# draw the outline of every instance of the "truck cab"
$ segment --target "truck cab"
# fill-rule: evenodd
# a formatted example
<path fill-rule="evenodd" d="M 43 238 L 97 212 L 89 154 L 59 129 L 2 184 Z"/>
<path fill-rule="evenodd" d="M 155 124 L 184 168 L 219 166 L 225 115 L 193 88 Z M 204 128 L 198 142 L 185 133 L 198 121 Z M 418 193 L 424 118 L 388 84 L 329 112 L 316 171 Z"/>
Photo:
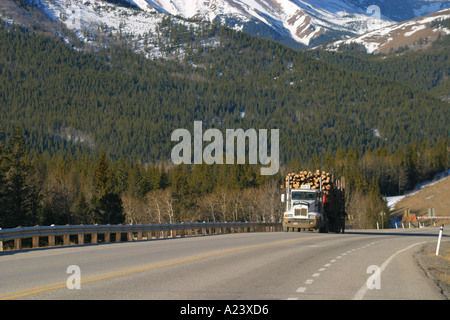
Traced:
<path fill-rule="evenodd" d="M 311 189 L 309 185 L 302 185 L 300 189 L 295 189 L 287 190 L 286 195 L 282 194 L 282 201 L 286 203 L 286 210 L 283 217 L 283 231 L 300 231 L 301 229 L 317 231 L 324 225 L 325 217 L 323 213 L 322 193 L 317 189 Z"/>

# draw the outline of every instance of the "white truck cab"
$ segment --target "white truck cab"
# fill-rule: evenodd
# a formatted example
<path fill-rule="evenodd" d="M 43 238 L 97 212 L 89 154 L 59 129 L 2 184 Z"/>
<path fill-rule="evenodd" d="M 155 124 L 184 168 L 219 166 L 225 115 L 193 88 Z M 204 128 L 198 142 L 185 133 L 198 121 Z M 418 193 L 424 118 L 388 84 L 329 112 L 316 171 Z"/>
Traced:
<path fill-rule="evenodd" d="M 288 189 L 286 193 L 282 195 L 282 202 L 286 202 L 286 210 L 283 217 L 283 231 L 292 231 L 296 230 L 299 231 L 302 229 L 317 230 L 323 225 L 324 217 L 322 207 L 322 193 L 317 189 L 311 189 L 309 185 L 302 185 L 300 189 Z"/>

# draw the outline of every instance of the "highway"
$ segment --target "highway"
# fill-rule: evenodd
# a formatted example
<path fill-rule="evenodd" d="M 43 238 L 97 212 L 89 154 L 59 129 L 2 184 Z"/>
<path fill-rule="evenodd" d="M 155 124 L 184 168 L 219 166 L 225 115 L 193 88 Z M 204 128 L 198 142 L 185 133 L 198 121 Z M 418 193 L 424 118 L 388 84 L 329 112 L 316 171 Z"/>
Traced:
<path fill-rule="evenodd" d="M 293 232 L 241 233 L 154 240 L 1 252 L 0 257 L 0 299 L 75 300 L 129 300 L 236 300 L 330 300 L 425 299 L 440 300 L 444 299 L 435 285 L 416 264 L 413 256 L 424 244 L 437 242 L 439 231 L 438 227 L 417 229 L 377 230 L 349 230 L 345 234 Z M 448 237 L 444 236 L 443 243 L 447 243 Z"/>

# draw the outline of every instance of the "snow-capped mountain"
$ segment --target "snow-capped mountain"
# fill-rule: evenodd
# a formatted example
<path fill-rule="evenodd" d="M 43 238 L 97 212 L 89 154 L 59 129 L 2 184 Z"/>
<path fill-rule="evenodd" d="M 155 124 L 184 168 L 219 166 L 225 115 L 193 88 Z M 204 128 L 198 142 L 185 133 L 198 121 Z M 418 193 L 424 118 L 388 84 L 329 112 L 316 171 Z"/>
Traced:
<path fill-rule="evenodd" d="M 376 27 L 389 25 L 393 22 L 381 18 L 379 15 L 367 15 L 366 8 L 359 10 L 351 10 L 351 6 L 344 1 L 308 3 L 307 1 L 287 0 L 138 0 L 140 1 L 130 0 L 143 9 L 155 9 L 159 11 L 186 18 L 213 21 L 219 22 L 233 28 L 258 36 L 269 38 L 295 46 L 309 46 L 318 39 L 331 39 L 337 36 L 345 35 L 349 36 L 369 31 Z"/>
<path fill-rule="evenodd" d="M 450 7 L 450 1 L 404 0 L 387 1 L 383 0 L 25 0 L 42 9 L 52 20 L 62 21 L 69 28 L 78 30 L 84 38 L 88 38 L 85 30 L 112 30 L 139 36 L 156 34 L 156 27 L 166 15 L 184 18 L 186 20 L 175 18 L 181 24 L 196 26 L 201 21 L 211 21 L 220 23 L 256 36 L 268 38 L 296 48 L 311 48 L 326 42 L 344 40 L 412 19 Z M 158 48 L 150 49 L 146 49 L 151 51 L 150 55 L 158 55 Z M 1 7 L 12 0 L 4 0 L 0 7 L 5 12 Z M 128 8 L 123 4 L 128 4 L 136 8 Z"/>
<path fill-rule="evenodd" d="M 394 50 L 404 46 L 413 49 L 426 47 L 434 41 L 439 38 L 439 35 L 446 35 L 450 34 L 450 29 L 444 27 L 437 24 L 433 25 L 432 22 L 448 19 L 450 18 L 450 9 L 445 9 L 425 16 L 398 23 L 357 36 L 344 40 L 333 42 L 326 47 L 332 50 L 339 47 L 342 44 L 356 43 L 364 46 L 368 53 L 377 53 L 382 52 L 387 53 L 392 49 Z"/>
<path fill-rule="evenodd" d="M 310 46 L 334 39 L 360 35 L 392 24 L 421 16 L 443 9 L 450 8 L 450 1 L 404 0 L 387 1 L 373 0 L 127 0 L 146 10 L 157 10 L 186 18 L 217 21 L 226 25 L 255 35 L 274 39 L 292 46 Z"/>

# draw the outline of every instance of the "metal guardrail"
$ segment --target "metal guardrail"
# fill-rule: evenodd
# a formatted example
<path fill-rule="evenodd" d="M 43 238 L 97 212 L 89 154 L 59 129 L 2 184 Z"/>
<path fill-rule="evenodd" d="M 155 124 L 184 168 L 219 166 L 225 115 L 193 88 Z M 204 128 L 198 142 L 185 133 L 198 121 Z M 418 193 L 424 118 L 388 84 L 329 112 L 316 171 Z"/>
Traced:
<path fill-rule="evenodd" d="M 41 238 L 48 238 L 44 243 L 50 247 L 57 245 L 56 237 L 62 237 L 62 245 L 81 244 L 85 244 L 87 239 L 91 243 L 99 243 L 99 239 L 98 235 L 102 235 L 101 242 L 110 242 L 112 234 L 116 243 L 123 240 L 123 234 L 126 234 L 126 241 L 145 240 L 191 236 L 241 232 L 266 232 L 281 231 L 281 222 L 223 222 L 219 223 L 209 222 L 199 222 L 195 223 L 157 224 L 125 225 L 66 225 L 62 226 L 58 225 L 46 226 L 22 227 L 7 229 L 0 229 L 0 251 L 3 251 L 3 242 L 14 240 L 14 250 L 18 250 L 22 249 L 22 240 L 31 238 L 31 248 L 40 248 Z"/>

